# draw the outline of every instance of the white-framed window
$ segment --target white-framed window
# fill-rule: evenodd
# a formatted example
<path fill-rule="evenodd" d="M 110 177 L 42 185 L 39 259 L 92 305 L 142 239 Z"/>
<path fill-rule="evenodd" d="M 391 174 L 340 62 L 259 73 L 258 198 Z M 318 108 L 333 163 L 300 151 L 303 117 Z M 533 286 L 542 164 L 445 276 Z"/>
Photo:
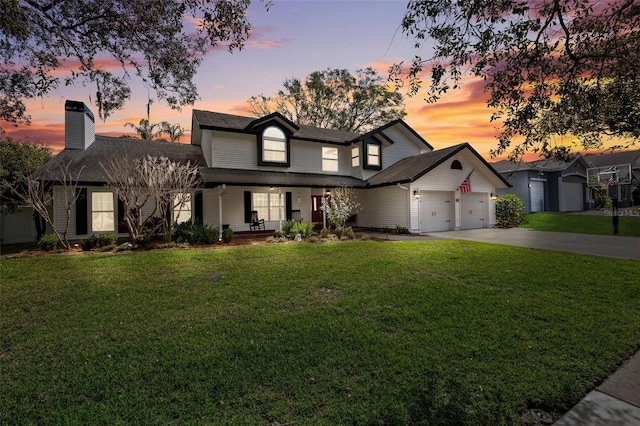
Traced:
<path fill-rule="evenodd" d="M 355 146 L 356 147 L 353 147 L 351 151 L 352 161 L 352 167 L 359 167 L 360 165 L 360 151 L 359 147 Z"/>
<path fill-rule="evenodd" d="M 375 144 L 368 144 L 367 147 L 367 165 L 370 166 L 380 166 L 380 146 Z"/>
<path fill-rule="evenodd" d="M 285 219 L 284 207 L 284 202 L 282 194 L 278 193 L 272 193 L 270 192 L 264 193 L 252 192 L 252 200 L 253 210 L 258 211 L 258 218 L 267 221 L 276 221 Z"/>
<path fill-rule="evenodd" d="M 274 126 L 270 126 L 263 131 L 262 138 L 262 160 L 265 162 L 287 163 L 287 151 L 286 136 L 282 130 Z"/>
<path fill-rule="evenodd" d="M 92 232 L 111 232 L 115 231 L 115 221 L 114 200 L 114 196 L 113 192 L 100 192 L 96 191 L 91 193 L 91 220 Z"/>
<path fill-rule="evenodd" d="M 338 172 L 338 147 L 322 147 L 322 170 L 325 171 Z"/>
<path fill-rule="evenodd" d="M 192 197 L 190 193 L 179 193 L 174 196 L 173 207 L 173 219 L 175 223 L 181 223 L 186 222 L 192 219 Z"/>

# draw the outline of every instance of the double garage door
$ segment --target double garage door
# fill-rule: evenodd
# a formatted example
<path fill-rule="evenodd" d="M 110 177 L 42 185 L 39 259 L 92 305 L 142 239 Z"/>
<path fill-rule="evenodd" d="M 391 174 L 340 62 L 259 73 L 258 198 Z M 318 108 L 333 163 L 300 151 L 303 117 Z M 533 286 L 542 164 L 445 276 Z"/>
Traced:
<path fill-rule="evenodd" d="M 420 232 L 429 232 L 446 231 L 455 229 L 455 210 L 454 197 L 452 192 L 435 191 L 422 191 L 420 199 Z M 460 205 L 460 229 L 469 229 L 484 228 L 485 226 L 487 211 L 484 193 L 475 193 L 470 193 L 461 194 Z"/>

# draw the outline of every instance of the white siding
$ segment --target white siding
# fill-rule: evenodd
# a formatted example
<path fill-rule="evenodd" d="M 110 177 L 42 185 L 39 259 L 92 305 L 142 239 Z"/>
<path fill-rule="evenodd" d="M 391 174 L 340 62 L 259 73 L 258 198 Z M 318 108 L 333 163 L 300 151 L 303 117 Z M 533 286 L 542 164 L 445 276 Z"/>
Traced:
<path fill-rule="evenodd" d="M 408 206 L 410 202 L 410 196 L 408 191 L 397 186 L 385 187 L 358 191 L 358 199 L 361 205 L 361 210 L 357 215 L 357 225 L 363 227 L 369 227 L 376 228 L 402 226 L 409 227 L 408 219 Z"/>
<path fill-rule="evenodd" d="M 212 131 L 212 151 L 211 167 L 221 167 L 225 168 L 257 170 L 257 147 L 256 136 L 229 132 Z M 203 131 L 203 141 L 207 133 L 211 133 L 211 131 Z"/>
<path fill-rule="evenodd" d="M 394 144 L 382 147 L 382 165 L 384 169 L 394 164 L 402 159 L 412 156 L 420 154 L 420 150 L 418 146 L 412 142 L 406 139 L 406 137 L 396 129 L 391 128 L 384 130 L 384 133 L 394 140 Z"/>

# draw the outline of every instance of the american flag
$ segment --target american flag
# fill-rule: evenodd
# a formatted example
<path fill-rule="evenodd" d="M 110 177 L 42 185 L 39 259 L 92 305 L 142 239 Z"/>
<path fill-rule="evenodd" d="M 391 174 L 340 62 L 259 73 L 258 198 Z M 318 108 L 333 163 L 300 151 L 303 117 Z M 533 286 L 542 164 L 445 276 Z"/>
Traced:
<path fill-rule="evenodd" d="M 465 180 L 462 183 L 459 188 L 460 192 L 462 193 L 466 193 L 471 192 L 470 177 L 470 173 Z"/>

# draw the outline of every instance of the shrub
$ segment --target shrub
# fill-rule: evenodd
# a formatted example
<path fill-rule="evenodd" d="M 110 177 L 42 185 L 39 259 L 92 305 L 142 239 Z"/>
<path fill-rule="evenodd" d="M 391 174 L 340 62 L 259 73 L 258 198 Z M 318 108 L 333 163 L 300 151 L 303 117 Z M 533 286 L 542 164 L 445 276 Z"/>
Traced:
<path fill-rule="evenodd" d="M 92 235 L 86 239 L 82 240 L 81 243 L 82 250 L 87 251 L 94 249 L 94 248 L 98 247 L 98 239 L 99 238 L 94 235 Z"/>
<path fill-rule="evenodd" d="M 396 224 L 395 231 L 396 234 L 408 234 L 410 233 L 408 228 L 407 227 Z"/>
<path fill-rule="evenodd" d="M 109 244 L 111 245 L 106 245 L 102 246 L 101 244 L 100 249 L 100 251 L 106 252 L 108 251 L 112 251 L 116 249 L 116 245 L 114 244 Z"/>
<path fill-rule="evenodd" d="M 134 241 L 133 248 L 138 249 L 145 249 L 147 250 L 152 248 L 151 237 L 149 234 L 141 234 L 136 237 Z"/>
<path fill-rule="evenodd" d="M 289 234 L 291 237 L 292 233 L 293 235 L 300 234 L 302 238 L 307 238 L 312 235 L 313 229 L 313 223 L 311 222 L 295 222 L 291 230 L 291 234 Z"/>
<path fill-rule="evenodd" d="M 288 220 L 284 222 L 283 221 L 281 231 L 283 236 L 293 237 L 297 232 L 293 230 L 298 223 L 299 222 L 292 220 Z"/>
<path fill-rule="evenodd" d="M 285 236 L 287 236 L 286 235 L 283 230 L 284 229 L 279 228 L 274 231 L 273 237 L 278 238 Z"/>
<path fill-rule="evenodd" d="M 56 235 L 52 234 L 44 234 L 38 242 L 38 247 L 42 250 L 47 251 L 51 251 L 57 249 L 60 243 Z"/>
<path fill-rule="evenodd" d="M 117 235 L 110 233 L 103 233 L 105 234 L 100 234 L 98 238 L 98 246 L 102 248 L 104 248 L 108 246 L 115 246 L 115 245 L 117 241 Z"/>
<path fill-rule="evenodd" d="M 214 244 L 218 242 L 219 238 L 219 233 L 218 229 L 211 227 L 206 227 L 202 230 L 202 234 L 201 243 L 206 244 Z"/>
<path fill-rule="evenodd" d="M 318 240 L 317 236 L 313 235 L 312 235 L 308 237 L 308 241 L 311 243 L 315 243 L 319 241 Z"/>
<path fill-rule="evenodd" d="M 344 232 L 344 228 L 340 226 L 336 226 L 335 231 L 334 233 L 337 238 L 340 239 L 342 238 Z"/>
<path fill-rule="evenodd" d="M 349 226 L 345 228 L 344 227 L 343 236 L 349 239 L 355 239 L 355 234 L 352 227 L 351 226 Z"/>
<path fill-rule="evenodd" d="M 233 230 L 230 228 L 226 228 L 228 229 L 224 229 L 222 235 L 222 239 L 224 243 L 230 243 L 233 239 Z"/>
<path fill-rule="evenodd" d="M 329 230 L 325 227 L 323 227 L 320 234 L 321 238 L 328 238 L 329 234 Z"/>
<path fill-rule="evenodd" d="M 360 238 L 363 241 L 367 241 L 369 238 L 368 234 L 362 234 Z"/>
<path fill-rule="evenodd" d="M 190 220 L 189 221 L 183 222 L 174 226 L 173 233 L 173 240 L 178 243 L 196 244 L 200 243 L 205 244 L 213 244 L 217 242 L 219 237 L 219 233 L 217 229 L 212 227 L 196 223 Z"/>
<path fill-rule="evenodd" d="M 514 194 L 506 194 L 496 200 L 496 225 L 501 228 L 509 228 L 514 227 L 524 222 L 524 218 L 522 211 L 526 205 Z"/>

